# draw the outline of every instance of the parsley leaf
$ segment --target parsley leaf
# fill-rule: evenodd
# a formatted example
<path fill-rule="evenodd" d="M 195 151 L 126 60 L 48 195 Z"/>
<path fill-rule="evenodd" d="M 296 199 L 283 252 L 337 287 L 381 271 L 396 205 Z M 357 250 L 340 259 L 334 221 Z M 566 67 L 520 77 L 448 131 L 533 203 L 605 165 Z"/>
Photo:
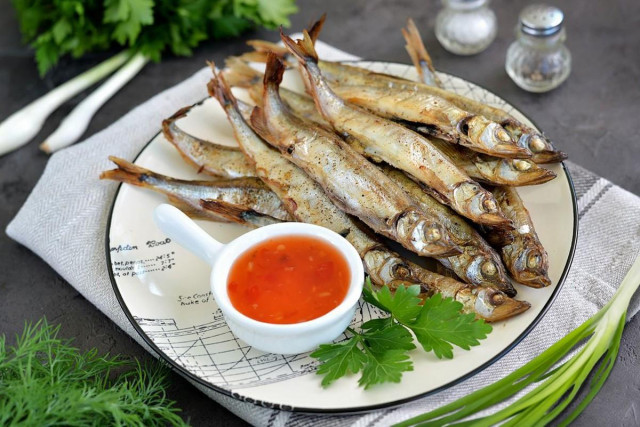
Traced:
<path fill-rule="evenodd" d="M 361 378 L 358 383 L 366 389 L 376 384 L 387 382 L 400 382 L 403 372 L 413 370 L 413 366 L 409 356 L 404 350 L 388 350 L 381 353 L 368 352 L 367 362 L 364 366 Z"/>
<path fill-rule="evenodd" d="M 376 353 L 382 353 L 388 350 L 398 349 L 405 350 L 412 350 L 417 347 L 413 344 L 413 338 L 411 334 L 406 328 L 401 325 L 387 322 L 387 326 L 383 328 L 378 327 L 378 324 L 373 328 L 368 329 L 371 323 L 377 320 L 381 320 L 386 321 L 391 319 L 374 319 L 362 325 L 363 329 L 367 330 L 362 336 L 371 350 Z"/>
<path fill-rule="evenodd" d="M 453 345 L 467 350 L 476 345 L 489 334 L 493 328 L 482 320 L 476 320 L 474 314 L 461 314 L 462 304 L 450 298 L 443 298 L 439 293 L 424 301 L 417 297 L 420 291 L 419 286 L 397 287 L 394 293 L 386 286 L 375 292 L 368 278 L 363 291 L 363 299 L 391 315 L 387 317 L 372 319 L 361 325 L 361 332 L 348 328 L 352 336 L 346 340 L 338 343 L 322 345 L 310 355 L 322 362 L 317 371 L 317 375 L 324 375 L 321 385 L 326 387 L 342 376 L 362 372 L 358 384 L 366 389 L 377 384 L 388 382 L 400 382 L 403 372 L 414 370 L 408 351 L 416 349 L 413 339 L 414 335 L 425 351 L 433 351 L 438 358 L 453 358 Z"/>
<path fill-rule="evenodd" d="M 461 314 L 462 304 L 450 298 L 442 298 L 441 294 L 437 294 L 426 300 L 417 319 L 407 325 L 414 333 L 426 352 L 433 351 L 438 358 L 453 358 L 453 344 L 466 350 L 473 346 L 479 345 L 481 339 L 485 339 L 492 329 L 490 325 L 481 320 L 475 320 L 474 314 Z"/>
<path fill-rule="evenodd" d="M 403 286 L 398 286 L 393 295 L 387 285 L 377 292 L 372 294 L 379 304 L 378 306 L 390 313 L 401 322 L 408 322 L 416 318 L 420 312 L 422 308 L 419 304 L 423 301 L 416 296 L 420 293 L 420 285 L 413 285 L 407 288 Z"/>
<path fill-rule="evenodd" d="M 105 8 L 103 22 L 106 23 L 116 23 L 112 36 L 119 44 L 123 45 L 127 43 L 132 44 L 135 42 L 143 26 L 148 25 L 153 23 L 153 8 L 154 4 L 152 0 L 105 0 L 104 4 Z"/>
<path fill-rule="evenodd" d="M 326 344 L 320 345 L 318 349 L 310 355 L 324 362 L 317 370 L 317 375 L 324 375 L 322 382 L 323 387 L 329 386 L 332 382 L 348 373 L 357 373 L 367 361 L 367 357 L 358 346 L 361 340 L 360 335 L 355 335 L 349 340 L 333 344 Z"/>

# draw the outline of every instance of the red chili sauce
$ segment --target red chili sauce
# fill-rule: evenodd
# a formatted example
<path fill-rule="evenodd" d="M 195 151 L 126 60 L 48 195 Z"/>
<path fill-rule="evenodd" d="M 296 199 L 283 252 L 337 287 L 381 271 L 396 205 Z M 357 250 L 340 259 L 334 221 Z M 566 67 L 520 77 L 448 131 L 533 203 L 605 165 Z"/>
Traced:
<path fill-rule="evenodd" d="M 322 240 L 308 236 L 293 235 L 273 238 L 252 247 L 239 257 L 231 268 L 228 279 L 228 292 L 231 302 L 236 309 L 248 317 L 263 322 L 279 324 L 290 324 L 308 321 L 324 315 L 340 304 L 346 296 L 350 280 L 350 271 L 346 259 L 336 248 Z"/>

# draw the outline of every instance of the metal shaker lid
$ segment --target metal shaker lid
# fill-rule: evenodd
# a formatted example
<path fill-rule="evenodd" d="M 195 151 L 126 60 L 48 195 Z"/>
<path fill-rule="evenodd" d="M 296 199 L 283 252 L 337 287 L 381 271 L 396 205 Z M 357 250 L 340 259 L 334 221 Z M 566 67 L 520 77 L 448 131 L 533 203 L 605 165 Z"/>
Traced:
<path fill-rule="evenodd" d="M 521 29 L 524 33 L 535 36 L 547 36 L 552 35 L 561 30 L 564 19 L 564 15 L 562 11 L 556 7 L 543 4 L 536 4 L 525 7 L 521 12 L 519 18 Z"/>

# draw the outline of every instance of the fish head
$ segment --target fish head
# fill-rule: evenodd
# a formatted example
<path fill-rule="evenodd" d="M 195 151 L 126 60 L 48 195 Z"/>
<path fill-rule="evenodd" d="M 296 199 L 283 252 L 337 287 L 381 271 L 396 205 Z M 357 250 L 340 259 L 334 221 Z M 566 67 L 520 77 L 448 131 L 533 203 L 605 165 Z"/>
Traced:
<path fill-rule="evenodd" d="M 538 132 L 531 132 L 527 133 L 522 133 L 518 140 L 518 146 L 528 149 L 532 154 L 532 160 L 538 163 L 551 163 L 560 162 L 567 159 L 567 154 L 561 151 L 556 150 L 548 139 Z"/>
<path fill-rule="evenodd" d="M 529 239 L 524 236 L 505 248 L 508 251 L 515 251 L 515 256 L 507 257 L 511 260 L 509 268 L 517 282 L 533 287 L 538 288 L 545 287 L 552 284 L 547 272 L 548 268 L 548 257 L 546 251 L 533 239 Z"/>
<path fill-rule="evenodd" d="M 521 313 L 527 310 L 532 306 L 527 301 L 521 301 L 511 298 L 501 291 L 492 287 L 483 287 L 481 288 L 475 288 L 469 291 L 475 294 L 474 306 L 474 311 L 485 320 L 489 322 L 494 322 L 508 318 Z"/>
<path fill-rule="evenodd" d="M 394 281 L 400 281 L 408 283 L 407 286 L 419 283 L 412 279 L 412 273 L 410 268 L 404 260 L 400 258 L 397 254 L 384 248 L 377 248 L 367 251 L 363 258 L 365 269 L 370 276 L 373 282 L 381 285 L 388 284 Z"/>
<path fill-rule="evenodd" d="M 454 189 L 453 196 L 455 203 L 463 212 L 460 212 L 465 216 L 472 219 L 476 222 L 481 224 L 507 228 L 512 228 L 511 221 L 504 217 L 494 196 L 475 182 L 463 182 Z"/>
<path fill-rule="evenodd" d="M 396 228 L 399 236 L 402 240 L 402 244 L 418 254 L 428 256 L 451 256 L 462 252 L 458 245 L 454 242 L 450 234 L 443 225 L 434 221 L 419 210 L 411 210 L 402 215 L 397 221 Z"/>
<path fill-rule="evenodd" d="M 466 126 L 467 135 L 477 149 L 486 152 L 495 156 L 513 158 L 529 158 L 532 154 L 527 147 L 519 146 L 516 141 L 504 127 L 497 123 L 488 120 L 480 116 L 473 116 L 471 119 L 463 121 L 463 131 Z"/>
<path fill-rule="evenodd" d="M 553 171 L 540 167 L 535 163 L 529 159 L 500 159 L 496 158 L 491 160 L 475 163 L 478 170 L 485 175 L 489 174 L 494 180 L 505 183 L 507 185 L 531 185 L 544 183 L 554 178 L 556 175 Z"/>
<path fill-rule="evenodd" d="M 471 283 L 485 286 L 497 283 L 508 281 L 506 274 L 502 265 L 498 260 L 484 254 L 479 254 L 474 256 L 471 262 L 467 264 L 465 274 Z"/>

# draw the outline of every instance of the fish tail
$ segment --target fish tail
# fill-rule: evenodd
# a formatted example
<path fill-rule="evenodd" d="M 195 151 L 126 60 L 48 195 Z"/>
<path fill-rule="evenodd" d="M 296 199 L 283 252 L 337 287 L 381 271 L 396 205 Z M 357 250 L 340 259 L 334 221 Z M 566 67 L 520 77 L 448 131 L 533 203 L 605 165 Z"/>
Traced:
<path fill-rule="evenodd" d="M 303 32 L 303 39 L 295 41 L 285 34 L 284 34 L 282 27 L 280 32 L 282 41 L 290 52 L 299 60 L 304 63 L 310 61 L 316 63 L 318 62 L 318 56 L 314 46 L 314 43 L 309 34 L 305 29 Z"/>
<path fill-rule="evenodd" d="M 270 87 L 275 87 L 277 91 L 277 89 L 281 83 L 284 75 L 285 67 L 281 60 L 273 53 L 269 53 L 269 55 L 264 75 L 263 81 L 265 88 Z"/>
<path fill-rule="evenodd" d="M 416 26 L 413 20 L 410 17 L 407 22 L 407 27 L 401 29 L 404 38 L 406 42 L 405 48 L 410 56 L 415 67 L 419 69 L 422 61 L 426 58 L 429 58 Z"/>
<path fill-rule="evenodd" d="M 158 179 L 157 175 L 151 171 L 142 167 L 138 166 L 123 159 L 113 156 L 109 156 L 109 159 L 118 166 L 118 169 L 109 170 L 101 173 L 100 179 L 108 179 L 143 187 L 151 187 L 155 185 L 149 181 L 154 181 Z"/>
<path fill-rule="evenodd" d="M 225 62 L 225 69 L 220 73 L 231 87 L 249 87 L 260 82 L 262 75 L 260 72 L 254 69 L 240 57 L 230 57 Z"/>
<path fill-rule="evenodd" d="M 310 37 L 314 44 L 317 40 L 326 19 L 326 13 L 324 13 L 315 23 L 311 25 L 310 29 L 308 31 Z"/>
<path fill-rule="evenodd" d="M 442 87 L 442 84 L 435 74 L 435 70 L 433 66 L 431 58 L 425 47 L 419 32 L 413 20 L 410 17 L 407 22 L 407 27 L 401 30 L 406 43 L 405 47 L 415 67 L 420 74 L 423 81 L 426 78 L 423 75 L 425 65 L 430 73 L 430 76 L 438 87 Z"/>
<path fill-rule="evenodd" d="M 231 106 L 237 110 L 237 101 L 231 91 L 229 86 L 225 80 L 223 75 L 216 72 L 214 63 L 208 63 L 211 67 L 214 77 L 208 82 L 207 87 L 210 96 L 216 98 L 223 107 Z"/>

